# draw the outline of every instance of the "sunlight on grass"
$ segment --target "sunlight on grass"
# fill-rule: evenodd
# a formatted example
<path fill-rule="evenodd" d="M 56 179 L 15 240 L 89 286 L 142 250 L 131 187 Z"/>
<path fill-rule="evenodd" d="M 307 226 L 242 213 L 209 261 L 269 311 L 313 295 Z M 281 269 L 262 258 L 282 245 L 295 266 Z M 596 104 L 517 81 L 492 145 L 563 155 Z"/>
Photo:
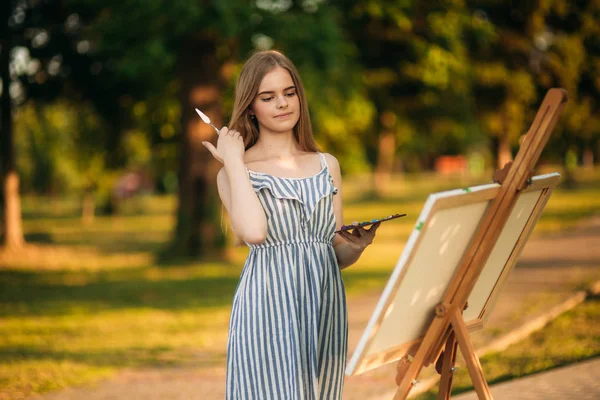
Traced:
<path fill-rule="evenodd" d="M 97 216 L 90 225 L 81 223 L 79 199 L 24 197 L 23 202 L 24 230 L 29 244 L 20 252 L 0 251 L 0 400 L 22 398 L 28 395 L 95 381 L 127 367 L 186 365 L 197 367 L 220 365 L 224 363 L 227 328 L 232 299 L 248 249 L 244 247 L 228 249 L 229 259 L 222 262 L 200 262 L 163 266 L 154 264 L 154 256 L 170 239 L 177 199 L 172 196 L 144 196 L 123 202 L 119 216 Z M 421 174 L 393 178 L 386 195 L 380 199 L 363 188 L 371 186 L 369 176 L 348 179 L 344 184 L 344 222 L 362 221 L 395 213 L 408 213 L 407 217 L 385 223 L 379 228 L 375 242 L 365 252 L 357 264 L 343 271 L 347 292 L 350 297 L 382 289 L 398 259 L 428 195 L 432 192 L 490 182 L 480 178 L 449 177 Z M 557 189 L 533 234 L 542 234 L 566 229 L 600 210 L 600 174 L 581 174 L 582 184 L 571 190 Z M 565 345 L 565 349 L 581 355 L 576 349 Z"/>
<path fill-rule="evenodd" d="M 93 367 L 86 363 L 80 363 L 67 360 L 62 361 L 19 358 L 13 361 L 7 359 L 0 364 L 0 383 L 2 383 L 0 394 L 0 399 L 23 399 L 33 393 L 42 393 L 73 386 L 77 386 L 108 377 L 114 374 L 114 369 L 106 367 Z"/>
<path fill-rule="evenodd" d="M 0 358 L 0 392 L 7 393 L 8 398 L 24 398 L 20 394 L 46 391 L 101 379 L 119 368 L 148 366 L 189 365 L 196 367 L 221 365 L 224 361 L 230 305 L 237 282 L 238 272 L 225 263 L 165 268 L 152 267 L 104 271 L 54 272 L 37 273 L 13 271 L 0 273 Z"/>

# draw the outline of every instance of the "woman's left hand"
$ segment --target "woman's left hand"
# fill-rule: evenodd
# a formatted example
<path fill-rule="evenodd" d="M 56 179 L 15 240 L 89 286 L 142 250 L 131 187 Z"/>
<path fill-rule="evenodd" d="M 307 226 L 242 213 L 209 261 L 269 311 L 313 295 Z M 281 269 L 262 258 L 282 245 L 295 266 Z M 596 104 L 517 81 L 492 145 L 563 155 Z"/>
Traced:
<path fill-rule="evenodd" d="M 357 226 L 357 227 L 353 229 L 352 233 L 345 231 L 338 232 L 339 235 L 347 241 L 351 249 L 358 252 L 362 252 L 366 247 L 372 243 L 377 229 L 381 223 L 377 222 L 378 223 L 373 224 L 370 229 L 366 229 L 361 226 Z"/>

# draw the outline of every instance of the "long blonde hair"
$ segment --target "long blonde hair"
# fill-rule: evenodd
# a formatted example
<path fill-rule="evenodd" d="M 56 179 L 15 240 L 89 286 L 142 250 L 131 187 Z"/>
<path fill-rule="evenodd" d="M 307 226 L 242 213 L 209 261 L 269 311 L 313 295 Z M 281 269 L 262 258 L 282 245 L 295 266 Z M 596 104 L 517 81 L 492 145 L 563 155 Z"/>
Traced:
<path fill-rule="evenodd" d="M 315 152 L 319 151 L 313 136 L 307 100 L 299 73 L 293 63 L 284 55 L 277 51 L 270 50 L 255 52 L 243 66 L 236 84 L 234 105 L 229 128 L 239 131 L 243 138 L 246 151 L 257 142 L 259 135 L 258 122 L 251 118 L 250 107 L 256 96 L 264 76 L 278 66 L 284 68 L 289 72 L 295 86 L 300 106 L 300 114 L 299 119 L 293 129 L 294 136 L 302 151 Z M 235 235 L 234 246 L 243 246 L 243 241 Z M 221 228 L 223 231 L 223 207 L 221 213 Z M 225 234 L 227 231 L 227 224 L 225 223 Z"/>
<path fill-rule="evenodd" d="M 264 76 L 278 66 L 285 69 L 289 72 L 295 86 L 300 106 L 300 114 L 299 119 L 293 129 L 294 136 L 302 151 L 315 152 L 319 151 L 313 136 L 307 100 L 299 73 L 293 63 L 284 55 L 277 51 L 270 50 L 255 52 L 243 66 L 235 88 L 235 97 L 232 115 L 230 122 L 230 128 L 239 131 L 243 137 L 246 150 L 254 145 L 257 141 L 259 136 L 258 123 L 251 118 L 250 107 L 256 96 Z"/>

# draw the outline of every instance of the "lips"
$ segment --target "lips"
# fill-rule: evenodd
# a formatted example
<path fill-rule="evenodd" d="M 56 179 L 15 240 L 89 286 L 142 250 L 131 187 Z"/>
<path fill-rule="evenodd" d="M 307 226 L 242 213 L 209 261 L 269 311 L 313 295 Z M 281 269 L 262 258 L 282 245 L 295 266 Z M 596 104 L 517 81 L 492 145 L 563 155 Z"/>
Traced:
<path fill-rule="evenodd" d="M 280 114 L 275 116 L 274 118 L 284 118 L 293 114 L 292 112 L 287 112 L 289 113 Z"/>

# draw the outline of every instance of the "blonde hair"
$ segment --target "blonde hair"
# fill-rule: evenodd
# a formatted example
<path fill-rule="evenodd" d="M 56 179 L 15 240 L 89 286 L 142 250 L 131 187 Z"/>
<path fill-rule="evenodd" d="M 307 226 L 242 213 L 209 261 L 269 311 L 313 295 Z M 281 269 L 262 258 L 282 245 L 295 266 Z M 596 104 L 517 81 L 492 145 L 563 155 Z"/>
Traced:
<path fill-rule="evenodd" d="M 289 73 L 295 86 L 300 106 L 300 114 L 299 119 L 293 129 L 294 136 L 302 151 L 315 152 L 319 151 L 317 144 L 314 140 L 307 101 L 301 79 L 295 66 L 284 54 L 274 50 L 256 52 L 245 62 L 235 87 L 235 99 L 229 128 L 236 130 L 242 135 L 246 151 L 257 142 L 259 135 L 258 122 L 251 118 L 250 107 L 257 95 L 261 83 L 265 75 L 277 67 L 285 68 Z M 243 246 L 243 241 L 235 235 L 234 246 Z M 221 229 L 223 229 L 223 222 L 221 218 Z M 223 218 L 223 208 L 220 214 Z M 227 222 L 225 228 L 227 232 Z"/>
<path fill-rule="evenodd" d="M 319 151 L 313 136 L 307 100 L 299 74 L 293 63 L 284 55 L 277 51 L 269 50 L 254 53 L 243 66 L 235 88 L 235 97 L 232 115 L 230 122 L 230 128 L 239 131 L 243 138 L 246 150 L 254 145 L 257 141 L 259 136 L 258 123 L 251 118 L 250 107 L 258 93 L 259 87 L 265 75 L 277 67 L 287 69 L 293 81 L 300 105 L 300 117 L 293 129 L 294 136 L 302 151 L 315 152 Z"/>

